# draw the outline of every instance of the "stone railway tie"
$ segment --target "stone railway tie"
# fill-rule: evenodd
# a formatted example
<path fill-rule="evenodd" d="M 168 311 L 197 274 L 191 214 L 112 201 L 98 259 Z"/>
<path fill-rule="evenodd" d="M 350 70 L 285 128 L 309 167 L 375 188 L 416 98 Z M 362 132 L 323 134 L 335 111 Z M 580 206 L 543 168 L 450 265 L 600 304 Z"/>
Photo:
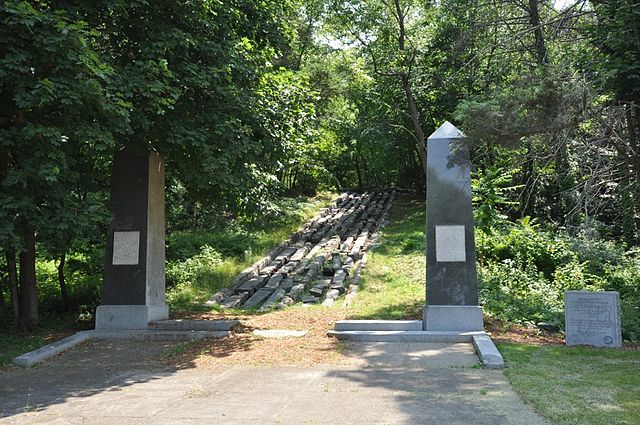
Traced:
<path fill-rule="evenodd" d="M 262 311 L 274 308 L 282 308 L 300 301 L 306 304 L 318 303 L 324 298 L 324 305 L 331 305 L 336 298 L 347 291 L 349 283 L 364 264 L 360 264 L 363 255 L 377 237 L 377 232 L 383 224 L 394 197 L 395 192 L 368 192 L 362 193 L 348 192 L 342 194 L 328 207 L 323 209 L 285 242 L 238 275 L 231 286 L 215 294 L 206 304 L 217 304 L 227 308 L 257 308 Z M 357 278 L 351 285 L 357 285 Z"/>

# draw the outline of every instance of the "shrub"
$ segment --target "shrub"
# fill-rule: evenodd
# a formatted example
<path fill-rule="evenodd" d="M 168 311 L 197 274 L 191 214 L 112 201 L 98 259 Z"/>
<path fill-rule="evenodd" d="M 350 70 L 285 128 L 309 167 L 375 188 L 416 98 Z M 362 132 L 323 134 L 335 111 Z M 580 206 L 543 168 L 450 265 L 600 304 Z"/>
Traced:
<path fill-rule="evenodd" d="M 477 231 L 478 271 L 480 298 L 487 312 L 503 320 L 517 323 L 548 321 L 563 327 L 563 296 L 565 290 L 604 290 L 619 291 L 621 300 L 623 338 L 630 340 L 640 340 L 640 250 L 625 252 L 622 246 L 614 242 L 588 238 L 583 236 L 573 237 L 559 230 L 546 230 L 540 227 L 522 223 L 503 224 L 489 232 Z"/>

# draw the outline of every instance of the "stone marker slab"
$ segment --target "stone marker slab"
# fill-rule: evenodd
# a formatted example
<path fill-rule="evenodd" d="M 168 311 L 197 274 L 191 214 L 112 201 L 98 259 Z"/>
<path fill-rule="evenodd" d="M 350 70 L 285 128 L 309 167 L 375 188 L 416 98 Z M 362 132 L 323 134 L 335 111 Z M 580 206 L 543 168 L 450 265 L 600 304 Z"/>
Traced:
<path fill-rule="evenodd" d="M 266 288 L 261 288 L 254 294 L 243 304 L 242 308 L 254 308 L 260 304 L 264 301 L 272 294 L 273 290 Z"/>
<path fill-rule="evenodd" d="M 115 231 L 113 235 L 114 240 L 113 243 L 113 250 L 112 265 L 137 265 L 139 261 L 140 239 L 140 231 Z"/>
<path fill-rule="evenodd" d="M 600 347 L 622 347 L 619 293 L 614 291 L 601 292 L 581 291 L 565 291 L 565 336 L 567 345 L 590 345 Z"/>
<path fill-rule="evenodd" d="M 446 226 L 435 226 L 436 252 L 436 262 L 466 262 L 465 247 L 465 229 L 463 225 L 448 225 Z"/>
<path fill-rule="evenodd" d="M 298 337 L 302 337 L 308 334 L 308 331 L 304 330 L 305 331 L 297 330 L 281 330 L 276 329 L 272 330 L 254 330 L 253 333 L 255 335 L 266 338 L 277 338 Z"/>
<path fill-rule="evenodd" d="M 260 309 L 261 311 L 265 311 L 270 309 L 276 306 L 276 305 L 285 295 L 285 290 L 283 289 L 277 289 L 267 300 Z"/>
<path fill-rule="evenodd" d="M 307 295 L 302 298 L 302 302 L 305 304 L 313 304 L 318 302 L 319 301 L 318 297 L 313 296 L 311 295 Z"/>
<path fill-rule="evenodd" d="M 238 307 L 247 300 L 249 296 L 249 292 L 242 292 L 242 293 L 230 296 L 222 303 L 222 307 L 225 308 L 236 308 Z"/>
<path fill-rule="evenodd" d="M 278 288 L 281 282 L 284 278 L 284 274 L 276 274 L 271 277 L 268 281 L 265 286 L 265 288 L 272 289 L 274 290 Z"/>
<path fill-rule="evenodd" d="M 252 294 L 258 289 L 265 285 L 270 276 L 264 275 L 260 275 L 253 278 L 246 282 L 242 285 L 236 290 L 237 293 L 248 292 Z"/>

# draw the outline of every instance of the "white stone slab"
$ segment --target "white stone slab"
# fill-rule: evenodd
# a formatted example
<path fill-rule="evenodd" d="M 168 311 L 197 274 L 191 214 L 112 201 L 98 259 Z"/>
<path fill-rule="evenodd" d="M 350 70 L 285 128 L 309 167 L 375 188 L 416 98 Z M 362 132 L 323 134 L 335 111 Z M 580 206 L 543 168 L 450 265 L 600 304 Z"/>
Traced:
<path fill-rule="evenodd" d="M 466 262 L 465 235 L 465 225 L 448 225 L 446 226 L 435 226 L 436 252 L 436 262 Z"/>
<path fill-rule="evenodd" d="M 139 262 L 140 231 L 124 231 L 122 232 L 114 232 L 113 252 L 112 265 L 137 265 Z"/>
<path fill-rule="evenodd" d="M 253 333 L 255 335 L 266 338 L 279 338 L 298 337 L 302 337 L 308 334 L 308 331 L 292 330 L 281 330 L 278 329 L 274 330 L 254 330 Z"/>
<path fill-rule="evenodd" d="M 565 291 L 565 336 L 567 345 L 591 345 L 601 347 L 622 347 L 620 307 L 618 292 L 610 291 L 601 292 L 579 291 Z"/>

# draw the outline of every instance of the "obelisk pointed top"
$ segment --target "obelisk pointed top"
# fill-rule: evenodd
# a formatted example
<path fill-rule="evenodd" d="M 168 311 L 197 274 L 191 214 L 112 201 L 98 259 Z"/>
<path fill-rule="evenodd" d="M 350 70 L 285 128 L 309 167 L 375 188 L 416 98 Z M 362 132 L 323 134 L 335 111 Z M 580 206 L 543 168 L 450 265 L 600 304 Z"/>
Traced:
<path fill-rule="evenodd" d="M 445 121 L 437 130 L 428 137 L 430 139 L 451 139 L 456 138 L 467 137 L 461 131 L 448 121 Z"/>

